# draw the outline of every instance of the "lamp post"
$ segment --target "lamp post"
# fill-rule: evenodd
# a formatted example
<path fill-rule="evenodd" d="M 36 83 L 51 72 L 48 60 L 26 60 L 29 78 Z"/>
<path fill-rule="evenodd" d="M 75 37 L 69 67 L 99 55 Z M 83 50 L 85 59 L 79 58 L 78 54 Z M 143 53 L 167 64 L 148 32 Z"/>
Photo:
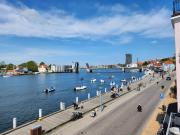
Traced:
<path fill-rule="evenodd" d="M 98 87 L 99 95 L 100 108 L 101 112 L 103 111 L 103 104 L 102 106 L 103 103 L 102 89 L 101 91 L 102 87 L 99 85 Z"/>
<path fill-rule="evenodd" d="M 102 113 L 103 109 L 103 104 L 102 106 L 103 102 L 102 99 L 103 101 L 102 97 L 102 93 L 103 92 L 99 91 L 100 104 L 100 109 Z"/>

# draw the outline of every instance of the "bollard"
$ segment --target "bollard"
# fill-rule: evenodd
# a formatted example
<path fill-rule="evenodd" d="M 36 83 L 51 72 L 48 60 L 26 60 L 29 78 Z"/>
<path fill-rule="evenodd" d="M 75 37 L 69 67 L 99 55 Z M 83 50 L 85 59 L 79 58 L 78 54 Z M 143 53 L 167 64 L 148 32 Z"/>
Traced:
<path fill-rule="evenodd" d="M 105 88 L 105 94 L 107 92 L 107 88 Z"/>
<path fill-rule="evenodd" d="M 88 99 L 90 99 L 90 93 L 88 93 Z"/>
<path fill-rule="evenodd" d="M 124 86 L 122 81 L 121 86 L 122 89 Z"/>
<path fill-rule="evenodd" d="M 77 98 L 76 96 L 76 102 L 78 105 L 79 100 L 78 96 Z"/>
<path fill-rule="evenodd" d="M 65 103 L 61 102 L 60 103 L 60 110 L 65 110 Z"/>
<path fill-rule="evenodd" d="M 39 109 L 39 121 L 42 117 L 42 109 Z"/>
<path fill-rule="evenodd" d="M 99 96 L 99 91 L 96 91 L 96 95 Z"/>
<path fill-rule="evenodd" d="M 13 118 L 13 128 L 14 130 L 17 126 L 17 119 L 15 118 Z"/>

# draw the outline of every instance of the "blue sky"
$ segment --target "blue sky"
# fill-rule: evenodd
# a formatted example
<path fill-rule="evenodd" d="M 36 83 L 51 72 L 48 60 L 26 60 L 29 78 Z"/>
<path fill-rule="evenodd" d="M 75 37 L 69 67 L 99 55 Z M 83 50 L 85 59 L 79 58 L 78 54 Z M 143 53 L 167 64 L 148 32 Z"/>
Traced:
<path fill-rule="evenodd" d="M 168 57 L 174 55 L 174 33 L 171 24 L 170 17 L 172 13 L 172 1 L 170 0 L 120 0 L 0 0 L 0 61 L 4 61 L 7 63 L 12 63 L 19 64 L 31 60 L 35 60 L 37 63 L 43 61 L 49 64 L 51 63 L 60 64 L 70 64 L 74 61 L 79 61 L 83 66 L 87 61 L 91 65 L 123 63 L 125 63 L 125 53 L 132 53 L 134 62 L 137 58 L 141 61 L 159 58 Z"/>

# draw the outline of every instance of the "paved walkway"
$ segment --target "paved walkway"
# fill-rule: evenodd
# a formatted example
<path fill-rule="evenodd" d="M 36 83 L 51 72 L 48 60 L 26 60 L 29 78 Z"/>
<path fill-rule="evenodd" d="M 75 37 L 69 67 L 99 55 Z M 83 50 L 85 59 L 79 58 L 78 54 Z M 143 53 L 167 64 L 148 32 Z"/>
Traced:
<path fill-rule="evenodd" d="M 74 113 L 74 109 L 71 107 L 70 107 L 66 109 L 66 110 L 53 113 L 53 114 L 46 116 L 40 121 L 34 121 L 28 124 L 20 126 L 13 130 L 11 130 L 7 132 L 2 134 L 3 135 L 7 134 L 8 135 L 29 135 L 29 132 L 32 127 L 39 125 L 41 125 L 43 130 L 46 132 L 48 132 L 56 128 L 57 127 L 62 125 L 70 121 L 72 114 L 73 111 Z M 96 98 L 93 98 L 84 102 L 83 104 L 84 108 L 79 110 L 81 111 L 85 113 L 86 113 L 99 106 L 99 101 L 100 103 L 99 97 L 94 97 Z M 155 79 L 150 76 L 146 76 L 148 77 L 144 77 L 143 80 L 139 81 L 136 82 L 131 84 L 130 86 L 132 89 L 136 89 L 138 84 L 141 82 L 146 85 L 147 88 L 150 84 L 146 82 L 152 82 L 156 81 Z M 112 100 L 112 98 L 110 98 L 111 93 L 109 92 L 104 94 L 103 95 L 103 101 L 104 103 L 108 102 Z M 122 95 L 129 92 L 125 89 L 119 94 Z"/>
<path fill-rule="evenodd" d="M 145 127 L 144 128 L 144 129 L 141 134 L 142 135 L 156 135 L 157 132 L 160 128 L 160 122 L 157 120 L 159 120 L 158 117 L 159 116 L 163 114 L 162 107 L 162 105 L 166 105 L 167 106 L 172 103 L 176 102 L 176 99 L 169 96 L 170 90 L 168 90 L 165 96 L 165 99 L 161 101 L 157 107 L 154 111 L 152 115 L 150 117 Z M 175 85 L 174 82 L 173 82 L 171 86 L 174 86 Z"/>

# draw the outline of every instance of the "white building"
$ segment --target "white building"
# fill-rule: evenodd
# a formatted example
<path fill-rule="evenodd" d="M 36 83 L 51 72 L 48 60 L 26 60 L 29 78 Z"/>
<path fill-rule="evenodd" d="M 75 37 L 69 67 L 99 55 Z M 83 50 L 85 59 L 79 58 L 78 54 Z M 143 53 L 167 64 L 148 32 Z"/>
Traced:
<path fill-rule="evenodd" d="M 137 63 L 133 63 L 131 64 L 127 64 L 126 67 L 133 68 L 138 67 Z"/>
<path fill-rule="evenodd" d="M 50 66 L 50 68 L 49 72 L 56 72 L 56 66 L 57 65 L 53 64 Z"/>
<path fill-rule="evenodd" d="M 54 64 L 50 66 L 50 71 L 48 72 L 71 72 L 73 70 L 72 65 L 56 65 Z"/>
<path fill-rule="evenodd" d="M 39 65 L 38 70 L 40 73 L 44 73 L 47 72 L 47 65 L 43 64 L 45 65 Z"/>

